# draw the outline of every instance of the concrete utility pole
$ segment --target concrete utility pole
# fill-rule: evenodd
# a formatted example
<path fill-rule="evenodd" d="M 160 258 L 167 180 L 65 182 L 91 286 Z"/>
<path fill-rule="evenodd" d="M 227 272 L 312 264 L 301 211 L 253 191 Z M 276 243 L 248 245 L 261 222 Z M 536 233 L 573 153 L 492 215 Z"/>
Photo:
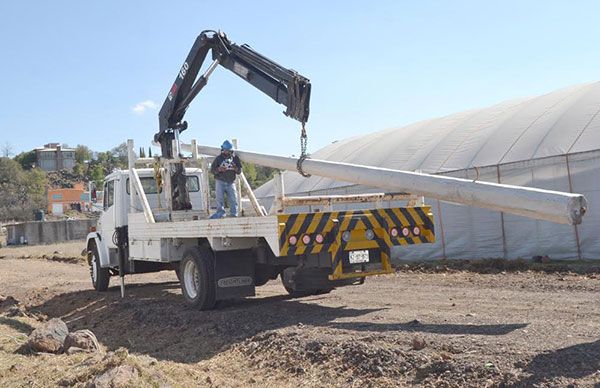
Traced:
<path fill-rule="evenodd" d="M 475 181 L 457 178 L 358 165 L 314 159 L 306 159 L 302 165 L 303 171 L 310 174 L 366 186 L 382 188 L 396 192 L 403 192 L 460 204 L 489 209 L 522 216 L 564 224 L 580 224 L 587 208 L 587 202 L 584 195 L 479 181 Z M 297 171 L 297 158 L 272 155 L 236 150 L 241 159 L 247 162 L 284 170 Z M 220 154 L 220 147 L 198 146 L 197 153 L 214 156 Z M 190 145 L 182 145 L 182 149 L 190 149 Z"/>

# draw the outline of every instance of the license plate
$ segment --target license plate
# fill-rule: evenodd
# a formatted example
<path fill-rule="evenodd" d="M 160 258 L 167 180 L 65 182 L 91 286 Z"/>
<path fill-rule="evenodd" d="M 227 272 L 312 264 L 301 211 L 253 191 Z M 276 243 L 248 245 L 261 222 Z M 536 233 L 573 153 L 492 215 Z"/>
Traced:
<path fill-rule="evenodd" d="M 366 263 L 369 262 L 369 251 L 367 250 L 358 250 L 356 251 L 350 251 L 349 254 L 349 263 L 352 264 Z"/>

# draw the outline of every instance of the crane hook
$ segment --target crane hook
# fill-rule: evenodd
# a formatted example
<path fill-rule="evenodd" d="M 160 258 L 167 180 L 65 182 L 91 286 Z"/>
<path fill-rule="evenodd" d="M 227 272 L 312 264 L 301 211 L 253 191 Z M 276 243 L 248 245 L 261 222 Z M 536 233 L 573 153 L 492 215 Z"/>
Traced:
<path fill-rule="evenodd" d="M 305 122 L 302 122 L 301 130 L 300 143 L 300 156 L 297 162 L 297 170 L 299 174 L 306 178 L 310 177 L 311 175 L 305 172 L 302 167 L 303 161 L 311 157 L 307 152 L 307 135 L 305 127 Z"/>

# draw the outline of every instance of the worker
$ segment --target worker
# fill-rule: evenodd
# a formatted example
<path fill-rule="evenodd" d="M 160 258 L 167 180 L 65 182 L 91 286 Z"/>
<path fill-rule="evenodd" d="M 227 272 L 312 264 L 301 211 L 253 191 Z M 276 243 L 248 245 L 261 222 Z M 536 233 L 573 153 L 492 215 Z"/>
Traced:
<path fill-rule="evenodd" d="M 233 151 L 233 144 L 226 139 L 221 146 L 221 154 L 215 158 L 211 166 L 211 171 L 215 177 L 217 212 L 210 217 L 212 219 L 223 218 L 225 214 L 224 198 L 227 193 L 230 210 L 230 217 L 237 217 L 238 204 L 237 201 L 237 192 L 235 183 L 236 175 L 240 174 L 242 170 L 241 162 L 238 156 Z"/>

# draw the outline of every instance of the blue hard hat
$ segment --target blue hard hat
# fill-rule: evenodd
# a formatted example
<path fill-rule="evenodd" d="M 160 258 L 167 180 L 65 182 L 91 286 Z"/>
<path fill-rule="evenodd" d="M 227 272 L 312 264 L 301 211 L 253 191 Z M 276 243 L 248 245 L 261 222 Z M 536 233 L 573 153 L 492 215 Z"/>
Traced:
<path fill-rule="evenodd" d="M 221 149 L 224 150 L 230 151 L 233 150 L 233 146 L 231 142 L 229 140 L 225 140 L 221 146 Z"/>

